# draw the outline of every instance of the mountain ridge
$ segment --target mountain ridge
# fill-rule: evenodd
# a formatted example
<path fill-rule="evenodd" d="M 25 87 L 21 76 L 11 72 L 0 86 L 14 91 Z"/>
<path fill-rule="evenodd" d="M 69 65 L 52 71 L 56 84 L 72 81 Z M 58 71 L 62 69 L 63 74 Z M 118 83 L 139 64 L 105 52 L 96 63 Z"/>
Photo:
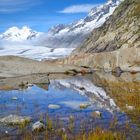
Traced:
<path fill-rule="evenodd" d="M 140 13 L 140 1 L 138 0 L 125 0 L 114 12 L 112 16 L 100 27 L 96 29 L 94 29 L 90 35 L 84 42 L 81 46 L 75 49 L 72 54 L 68 58 L 61 60 L 57 61 L 60 63 L 68 64 L 72 64 L 80 66 L 92 67 L 96 70 L 100 70 L 102 69 L 108 72 L 112 71 L 116 71 L 118 69 L 122 70 L 120 71 L 140 72 Z"/>
<path fill-rule="evenodd" d="M 91 34 L 85 41 L 81 46 L 74 51 L 76 53 L 82 52 L 89 53 L 96 53 L 105 52 L 116 50 L 122 47 L 129 47 L 130 45 L 130 39 L 132 42 L 131 41 L 132 45 L 135 40 L 136 40 L 137 43 L 139 36 L 137 33 L 140 28 L 139 29 L 140 24 L 139 23 L 139 19 L 140 15 L 139 14 L 132 16 L 132 13 L 136 11 L 134 7 L 138 7 L 138 4 L 135 4 L 139 1 L 137 0 L 128 0 L 127 2 L 125 1 L 118 7 L 110 18 L 102 26 L 98 28 L 93 30 Z M 127 28 L 130 27 L 129 29 Z"/>
<path fill-rule="evenodd" d="M 123 0 L 111 0 L 104 4 L 96 7 L 91 10 L 87 16 L 83 19 L 77 21 L 68 25 L 65 25 L 61 24 L 50 29 L 48 33 L 47 32 L 46 37 L 43 41 L 43 44 L 46 44 L 46 46 L 63 47 L 73 47 L 75 48 L 79 46 L 91 32 L 94 28 L 100 27 L 106 20 L 114 11 L 119 5 Z"/>
<path fill-rule="evenodd" d="M 93 8 L 86 17 L 77 21 L 67 25 L 61 24 L 58 25 L 51 28 L 50 29 L 47 33 L 41 33 L 33 30 L 28 27 L 23 27 L 20 29 L 16 27 L 13 27 L 15 31 L 11 32 L 9 30 L 2 34 L 0 34 L 0 38 L 9 41 L 15 41 L 19 42 L 28 41 L 32 41 L 34 44 L 48 47 L 52 48 L 56 48 L 60 47 L 65 48 L 65 47 L 74 48 L 78 47 L 85 39 L 91 32 L 93 29 L 98 27 L 102 25 L 106 20 L 113 12 L 123 0 L 111 0 L 104 4 Z"/>

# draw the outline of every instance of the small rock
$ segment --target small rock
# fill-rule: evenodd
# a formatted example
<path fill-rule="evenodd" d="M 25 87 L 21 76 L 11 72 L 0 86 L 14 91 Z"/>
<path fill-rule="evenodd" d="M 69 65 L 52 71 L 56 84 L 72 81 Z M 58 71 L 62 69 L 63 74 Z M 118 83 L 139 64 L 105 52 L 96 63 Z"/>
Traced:
<path fill-rule="evenodd" d="M 120 76 L 123 72 L 120 67 L 116 67 L 114 71 L 115 72 L 115 76 L 117 77 L 121 77 Z"/>
<path fill-rule="evenodd" d="M 83 87 L 78 88 L 83 91 L 86 89 Z"/>
<path fill-rule="evenodd" d="M 65 133 L 66 131 L 66 129 L 64 128 L 62 128 L 62 132 Z"/>
<path fill-rule="evenodd" d="M 68 75 L 74 75 L 78 74 L 78 71 L 74 69 L 66 71 L 65 70 L 65 74 Z"/>
<path fill-rule="evenodd" d="M 13 97 L 12 100 L 18 100 L 18 98 L 17 97 Z"/>
<path fill-rule="evenodd" d="M 135 109 L 135 107 L 134 106 L 130 106 L 126 104 L 126 109 L 130 110 L 131 111 Z"/>
<path fill-rule="evenodd" d="M 70 115 L 69 120 L 72 122 L 74 122 L 74 116 Z"/>
<path fill-rule="evenodd" d="M 32 127 L 32 131 L 36 132 L 40 132 L 45 130 L 46 126 L 41 122 L 39 121 L 35 123 L 34 123 Z"/>
<path fill-rule="evenodd" d="M 28 87 L 28 82 L 26 81 L 22 81 L 19 85 L 20 88 L 23 89 L 27 89 Z"/>
<path fill-rule="evenodd" d="M 101 118 L 102 117 L 102 113 L 99 111 L 94 111 L 92 114 L 93 117 L 96 118 Z"/>
<path fill-rule="evenodd" d="M 30 117 L 25 117 L 14 115 L 9 115 L 9 116 L 2 118 L 0 118 L 0 123 L 4 123 L 10 125 L 20 125 L 28 123 L 32 120 L 31 119 Z"/>
<path fill-rule="evenodd" d="M 31 84 L 28 84 L 28 87 L 33 87 L 35 85 Z"/>
<path fill-rule="evenodd" d="M 89 104 L 80 104 L 80 106 L 78 106 L 82 109 L 85 109 L 89 107 L 91 105 Z"/>
<path fill-rule="evenodd" d="M 49 107 L 47 108 L 52 109 L 59 109 L 61 107 L 59 105 L 51 104 L 47 106 Z"/>
<path fill-rule="evenodd" d="M 58 134 L 64 134 L 66 131 L 66 129 L 64 128 L 59 128 L 57 131 Z"/>

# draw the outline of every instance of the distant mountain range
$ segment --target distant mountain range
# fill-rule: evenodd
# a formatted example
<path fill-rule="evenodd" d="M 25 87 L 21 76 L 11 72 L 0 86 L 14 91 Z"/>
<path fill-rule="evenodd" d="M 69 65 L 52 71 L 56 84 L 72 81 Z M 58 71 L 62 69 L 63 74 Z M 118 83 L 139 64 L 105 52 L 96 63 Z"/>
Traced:
<path fill-rule="evenodd" d="M 0 33 L 0 37 L 3 41 L 4 40 L 15 42 L 21 42 L 29 40 L 32 40 L 36 38 L 42 34 L 43 33 L 39 32 L 33 30 L 26 26 L 25 26 L 20 29 L 17 27 L 12 27 L 8 29 L 8 30 L 1 34 Z"/>
<path fill-rule="evenodd" d="M 16 27 L 12 27 L 10 28 L 5 32 L 1 34 L 0 35 L 0 39 L 5 40 L 3 41 L 22 42 L 28 41 L 29 43 L 30 41 L 34 42 L 34 44 L 48 47 L 53 48 L 75 48 L 81 44 L 85 39 L 92 31 L 93 29 L 98 27 L 102 25 L 113 12 L 120 3 L 123 0 L 109 0 L 108 2 L 103 5 L 93 8 L 89 14 L 85 18 L 71 24 L 67 25 L 60 24 L 60 25 L 55 26 L 48 31 L 47 33 L 43 33 L 39 32 L 33 30 L 28 27 L 24 26 L 24 27 L 20 29 Z"/>

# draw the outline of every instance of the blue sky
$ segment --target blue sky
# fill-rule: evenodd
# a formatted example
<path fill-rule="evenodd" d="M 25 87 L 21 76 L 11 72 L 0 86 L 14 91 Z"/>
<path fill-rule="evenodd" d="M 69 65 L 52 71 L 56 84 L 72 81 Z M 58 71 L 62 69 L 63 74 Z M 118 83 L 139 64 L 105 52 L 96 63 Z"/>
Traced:
<path fill-rule="evenodd" d="M 51 27 L 57 24 L 61 24 L 63 23 L 65 24 L 70 23 L 81 18 L 82 18 L 87 15 L 91 8 L 98 5 L 106 2 L 108 0 L 0 0 L 0 32 L 4 31 L 8 28 L 12 26 L 16 26 L 21 27 L 26 25 L 38 31 L 46 31 Z"/>

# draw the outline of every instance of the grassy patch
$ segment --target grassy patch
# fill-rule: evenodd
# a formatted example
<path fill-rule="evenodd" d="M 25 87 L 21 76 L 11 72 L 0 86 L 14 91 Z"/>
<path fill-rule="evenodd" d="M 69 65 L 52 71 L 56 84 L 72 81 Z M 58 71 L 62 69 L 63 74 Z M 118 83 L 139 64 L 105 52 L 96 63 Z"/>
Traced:
<path fill-rule="evenodd" d="M 140 83 L 132 82 L 134 83 L 125 83 L 122 82 L 118 83 L 113 83 L 107 84 L 110 86 L 106 87 L 108 92 L 113 99 L 114 99 L 116 103 L 120 108 L 122 111 L 126 112 L 129 117 L 130 115 L 130 117 L 134 124 L 135 122 L 140 128 L 140 122 L 139 118 L 140 114 Z"/>
<path fill-rule="evenodd" d="M 107 132 L 107 130 L 103 130 L 99 128 L 96 128 L 95 130 L 87 134 L 85 134 L 85 133 L 81 135 L 80 133 L 79 135 L 75 137 L 75 140 L 126 140 L 126 138 L 124 134 L 118 133 L 113 133 L 113 132 L 108 130 Z"/>

